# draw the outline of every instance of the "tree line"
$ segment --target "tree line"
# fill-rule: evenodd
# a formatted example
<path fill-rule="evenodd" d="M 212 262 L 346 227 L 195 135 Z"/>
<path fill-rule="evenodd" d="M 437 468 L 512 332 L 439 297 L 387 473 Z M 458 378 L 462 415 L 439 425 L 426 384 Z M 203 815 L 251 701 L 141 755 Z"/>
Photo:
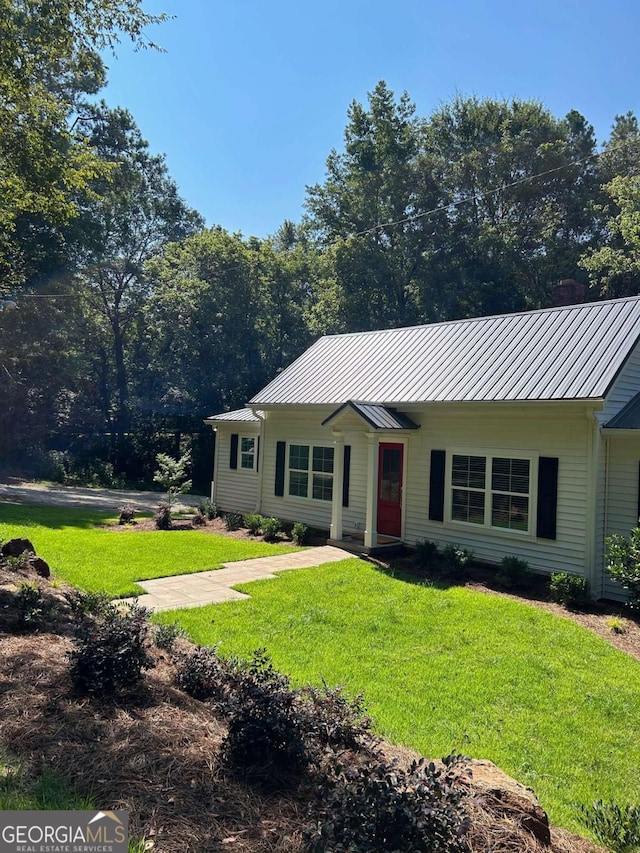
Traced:
<path fill-rule="evenodd" d="M 128 111 L 97 99 L 107 74 L 99 53 L 125 36 L 145 48 L 144 28 L 163 19 L 143 12 L 140 0 L 0 0 L 0 171 L 0 384 L 0 463 L 51 464 L 51 450 L 73 460 L 98 460 L 117 475 L 149 480 L 156 453 L 192 444 L 200 486 L 210 477 L 210 433 L 202 428 L 203 416 L 240 406 L 320 335 L 406 325 L 549 306 L 553 282 L 565 277 L 588 281 L 590 300 L 640 292 L 640 129 L 633 113 L 615 117 L 609 138 L 599 144 L 589 121 L 575 110 L 557 118 L 540 102 L 459 97 L 423 118 L 406 93 L 398 97 L 381 80 L 362 104 L 354 101 L 348 109 L 343 150 L 329 152 L 323 183 L 307 187 L 305 213 L 298 222 L 286 220 L 273 236 L 261 239 L 205 226 L 202 216 L 184 202 L 162 156 L 153 155 Z"/>

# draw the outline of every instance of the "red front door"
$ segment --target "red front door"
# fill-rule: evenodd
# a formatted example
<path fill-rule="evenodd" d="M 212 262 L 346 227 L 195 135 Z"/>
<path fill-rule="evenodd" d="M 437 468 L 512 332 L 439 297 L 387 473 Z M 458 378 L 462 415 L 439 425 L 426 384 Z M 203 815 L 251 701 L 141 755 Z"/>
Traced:
<path fill-rule="evenodd" d="M 379 446 L 378 479 L 377 533 L 397 537 L 401 537 L 402 519 L 403 454 L 403 445 L 394 443 L 381 443 Z"/>

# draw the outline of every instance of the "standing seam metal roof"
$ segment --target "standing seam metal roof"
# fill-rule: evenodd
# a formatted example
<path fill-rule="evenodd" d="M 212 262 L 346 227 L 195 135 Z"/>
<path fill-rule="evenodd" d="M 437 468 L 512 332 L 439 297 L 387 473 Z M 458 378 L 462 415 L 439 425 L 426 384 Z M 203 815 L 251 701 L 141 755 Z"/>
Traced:
<path fill-rule="evenodd" d="M 429 402 L 597 399 L 605 396 L 640 335 L 640 296 L 630 298 L 405 328 L 322 337 L 250 401 L 250 405 L 305 404 L 341 404 L 353 399 L 385 404 Z"/>

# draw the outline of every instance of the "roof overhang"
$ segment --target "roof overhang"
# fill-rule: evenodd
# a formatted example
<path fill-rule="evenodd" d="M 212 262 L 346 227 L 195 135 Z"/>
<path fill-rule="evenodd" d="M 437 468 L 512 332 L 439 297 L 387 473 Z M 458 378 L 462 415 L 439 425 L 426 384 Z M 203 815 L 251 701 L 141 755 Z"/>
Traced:
<path fill-rule="evenodd" d="M 355 401 L 348 401 L 338 408 L 322 422 L 322 426 L 329 426 L 336 425 L 348 413 L 354 413 L 371 429 L 378 431 L 410 431 L 419 429 L 419 425 L 403 413 L 398 411 L 394 408 L 379 404 Z"/>

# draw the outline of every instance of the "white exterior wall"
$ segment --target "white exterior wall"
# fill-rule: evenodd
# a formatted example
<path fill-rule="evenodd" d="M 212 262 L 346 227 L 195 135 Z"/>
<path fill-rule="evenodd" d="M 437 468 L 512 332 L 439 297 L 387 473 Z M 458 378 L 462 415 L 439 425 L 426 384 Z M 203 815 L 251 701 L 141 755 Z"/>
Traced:
<path fill-rule="evenodd" d="M 608 475 L 606 501 L 606 520 L 605 535 L 609 536 L 615 533 L 627 536 L 632 528 L 638 525 L 638 480 L 640 460 L 640 436 L 636 438 L 619 438 L 613 437 L 608 439 Z M 625 598 L 625 591 L 605 575 L 604 582 L 604 595 L 608 598 Z"/>
<path fill-rule="evenodd" d="M 238 453 L 238 469 L 231 469 L 229 464 L 230 456 L 231 435 L 235 433 L 240 437 L 259 437 L 260 427 L 256 422 L 228 423 L 221 422 L 217 425 L 214 473 L 213 501 L 222 512 L 255 513 L 257 505 L 259 492 L 259 472 L 240 469 L 240 449 Z M 262 464 L 263 448 L 260 446 L 260 465 Z"/>
<path fill-rule="evenodd" d="M 604 408 L 599 418 L 601 423 L 605 424 L 624 407 L 626 403 L 640 391 L 640 345 L 635 346 L 607 396 Z"/>
<path fill-rule="evenodd" d="M 593 428 L 585 407 L 555 409 L 530 406 L 493 406 L 433 407 L 420 410 L 404 409 L 406 413 L 423 427 L 409 438 L 408 462 L 406 469 L 406 541 L 413 545 L 419 539 L 430 539 L 442 545 L 453 543 L 473 551 L 478 559 L 498 563 L 504 556 L 514 555 L 528 561 L 532 568 L 548 572 L 568 571 L 587 576 L 593 525 L 587 523 L 589 508 L 589 483 L 588 432 Z M 514 531 L 501 531 L 446 521 L 441 523 L 428 520 L 430 459 L 432 450 L 453 449 L 479 453 L 490 450 L 509 452 L 516 458 L 519 452 L 559 458 L 558 487 L 557 535 L 556 540 L 536 539 L 535 534 L 536 505 L 534 499 L 530 508 L 532 533 L 524 535 Z M 537 478 L 537 465 L 532 470 L 534 489 Z M 445 494 L 450 487 L 445 483 Z"/>

